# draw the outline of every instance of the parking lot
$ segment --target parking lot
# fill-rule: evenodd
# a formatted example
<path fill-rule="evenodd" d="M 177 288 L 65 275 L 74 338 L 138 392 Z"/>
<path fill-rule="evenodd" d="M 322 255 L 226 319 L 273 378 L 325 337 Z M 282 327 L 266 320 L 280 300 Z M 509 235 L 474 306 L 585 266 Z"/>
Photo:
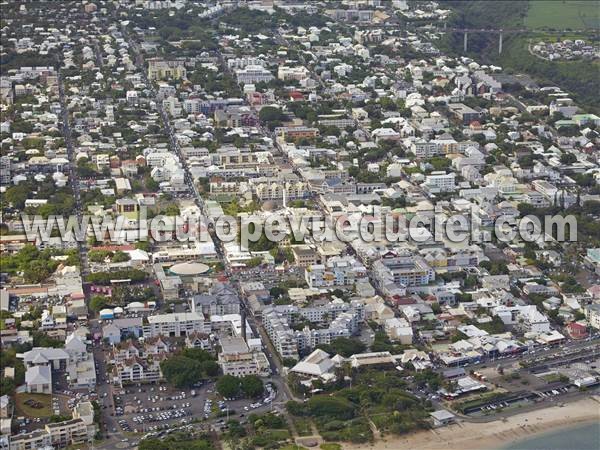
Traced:
<path fill-rule="evenodd" d="M 201 389 L 181 390 L 155 384 L 151 385 L 129 386 L 114 390 L 114 414 L 118 419 L 117 423 L 122 430 L 128 432 L 142 432 L 159 428 L 156 424 L 172 426 L 176 423 L 183 424 L 188 423 L 193 416 L 198 416 L 201 410 L 200 402 L 197 397 Z"/>
<path fill-rule="evenodd" d="M 266 384 L 264 397 L 256 400 L 238 399 L 225 400 L 215 392 L 214 383 L 210 382 L 202 386 L 191 389 L 178 389 L 163 385 L 128 386 L 121 389 L 115 389 L 114 399 L 116 423 L 120 430 L 116 426 L 110 431 L 139 432 L 152 432 L 175 426 L 188 424 L 194 419 L 214 420 L 218 423 L 224 423 L 228 417 L 236 416 L 242 419 L 248 412 L 263 410 L 271 407 L 277 396 L 277 392 L 271 384 Z"/>

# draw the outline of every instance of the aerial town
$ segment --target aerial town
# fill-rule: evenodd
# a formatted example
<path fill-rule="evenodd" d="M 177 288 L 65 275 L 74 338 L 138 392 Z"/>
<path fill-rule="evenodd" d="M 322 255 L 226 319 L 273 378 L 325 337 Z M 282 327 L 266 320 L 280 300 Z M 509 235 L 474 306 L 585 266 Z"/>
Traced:
<path fill-rule="evenodd" d="M 0 450 L 67 449 L 357 449 L 497 449 L 543 433 L 585 425 L 600 424 L 600 102 L 583 88 L 600 93 L 598 2 L 590 1 L 589 21 L 595 12 L 595 32 L 570 27 L 568 33 L 553 36 L 547 27 L 532 36 L 517 26 L 455 25 L 457 2 L 396 0 L 299 1 L 295 0 L 87 0 L 51 2 L 5 1 L 0 4 L 0 259 Z M 595 69 L 595 80 L 558 82 L 524 70 L 519 56 L 508 69 L 516 44 L 533 65 L 560 65 L 546 76 L 563 77 L 568 63 Z M 565 448 L 598 448 L 592 429 L 592 442 Z"/>

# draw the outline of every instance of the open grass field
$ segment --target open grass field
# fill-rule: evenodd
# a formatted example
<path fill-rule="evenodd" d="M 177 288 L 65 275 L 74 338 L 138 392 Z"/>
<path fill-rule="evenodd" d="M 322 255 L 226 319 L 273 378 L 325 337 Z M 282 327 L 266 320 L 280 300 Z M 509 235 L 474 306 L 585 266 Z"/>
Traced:
<path fill-rule="evenodd" d="M 52 396 L 48 394 L 18 393 L 15 398 L 16 415 L 37 418 L 50 417 L 52 414 L 51 400 Z M 42 407 L 37 408 L 25 403 L 29 400 L 32 400 Z"/>
<path fill-rule="evenodd" d="M 579 30 L 586 29 L 600 29 L 600 9 L 596 0 L 530 0 L 527 16 L 525 19 L 525 25 L 531 29 L 537 29 L 545 27 L 562 30 L 567 29 Z"/>

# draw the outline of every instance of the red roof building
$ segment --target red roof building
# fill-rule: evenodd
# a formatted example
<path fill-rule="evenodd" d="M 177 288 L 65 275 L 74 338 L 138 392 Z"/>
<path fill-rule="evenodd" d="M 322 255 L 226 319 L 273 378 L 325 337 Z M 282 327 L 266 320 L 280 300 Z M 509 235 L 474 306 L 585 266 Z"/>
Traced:
<path fill-rule="evenodd" d="M 587 326 L 583 324 L 576 322 L 572 322 L 567 325 L 567 331 L 571 338 L 576 339 L 583 339 L 587 338 L 588 334 Z"/>

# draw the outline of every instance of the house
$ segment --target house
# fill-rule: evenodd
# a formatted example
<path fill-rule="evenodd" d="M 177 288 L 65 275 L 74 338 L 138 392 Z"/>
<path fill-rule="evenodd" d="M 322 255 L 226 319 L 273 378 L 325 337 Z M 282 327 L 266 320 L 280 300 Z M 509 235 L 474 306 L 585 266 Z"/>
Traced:
<path fill-rule="evenodd" d="M 383 352 L 374 352 L 357 354 L 351 355 L 348 359 L 350 363 L 351 367 L 358 369 L 366 367 L 371 367 L 375 366 L 380 367 L 388 366 L 393 367 L 396 363 L 396 359 L 388 350 Z"/>
<path fill-rule="evenodd" d="M 26 371 L 25 377 L 26 391 L 32 393 L 52 394 L 52 376 L 50 367 L 46 365 L 41 366 L 37 366 L 29 367 Z"/>
<path fill-rule="evenodd" d="M 290 369 L 290 373 L 294 373 L 303 378 L 314 379 L 320 379 L 324 381 L 332 381 L 335 377 L 334 371 L 336 366 L 328 353 L 320 349 L 316 349 L 305 358 Z"/>
<path fill-rule="evenodd" d="M 242 337 L 224 337 L 220 339 L 221 351 L 218 356 L 218 362 L 224 374 L 240 377 L 251 375 L 266 376 L 270 375 L 270 366 L 265 354 L 261 351 L 253 351 Z"/>
<path fill-rule="evenodd" d="M 204 350 L 208 350 L 212 349 L 212 342 L 209 334 L 205 333 L 196 332 L 192 332 L 186 336 L 185 342 L 186 348 L 199 348 Z"/>
<path fill-rule="evenodd" d="M 0 397 L 0 418 L 6 418 L 10 417 L 10 399 L 8 395 L 4 395 Z"/>
<path fill-rule="evenodd" d="M 445 426 L 455 422 L 455 415 L 450 412 L 446 410 L 437 410 L 430 413 L 430 417 L 432 418 L 433 426 L 438 427 Z"/>
<path fill-rule="evenodd" d="M 315 264 L 320 264 L 320 258 L 318 253 L 315 248 L 307 245 L 295 245 L 291 247 L 291 249 L 297 266 L 305 268 Z"/>
<path fill-rule="evenodd" d="M 195 294 L 191 300 L 191 311 L 201 313 L 207 316 L 233 314 L 239 314 L 240 310 L 240 300 L 236 291 L 230 285 L 222 283 L 215 283 L 209 290 L 209 294 Z"/>
<path fill-rule="evenodd" d="M 400 318 L 393 318 L 387 319 L 384 323 L 384 328 L 386 332 L 390 339 L 394 341 L 398 341 L 404 345 L 408 345 L 412 344 L 413 338 L 413 332 L 412 327 L 409 322 L 404 319 Z"/>
<path fill-rule="evenodd" d="M 107 340 L 108 343 L 112 345 L 120 343 L 121 339 L 121 330 L 117 326 L 112 323 L 108 323 L 110 324 L 103 326 L 102 331 L 103 339 Z"/>
<path fill-rule="evenodd" d="M 482 118 L 483 114 L 481 112 L 467 106 L 461 103 L 457 103 L 455 104 L 449 104 L 448 107 L 451 112 L 465 125 L 469 125 L 472 121 L 478 121 Z"/>
<path fill-rule="evenodd" d="M 591 327 L 592 327 L 598 330 L 600 329 L 600 304 L 596 303 L 592 303 L 594 304 L 587 305 L 584 310 L 585 315 Z"/>
<path fill-rule="evenodd" d="M 585 324 L 577 322 L 571 322 L 566 326 L 567 332 L 572 339 L 583 339 L 587 338 L 589 333 Z"/>

